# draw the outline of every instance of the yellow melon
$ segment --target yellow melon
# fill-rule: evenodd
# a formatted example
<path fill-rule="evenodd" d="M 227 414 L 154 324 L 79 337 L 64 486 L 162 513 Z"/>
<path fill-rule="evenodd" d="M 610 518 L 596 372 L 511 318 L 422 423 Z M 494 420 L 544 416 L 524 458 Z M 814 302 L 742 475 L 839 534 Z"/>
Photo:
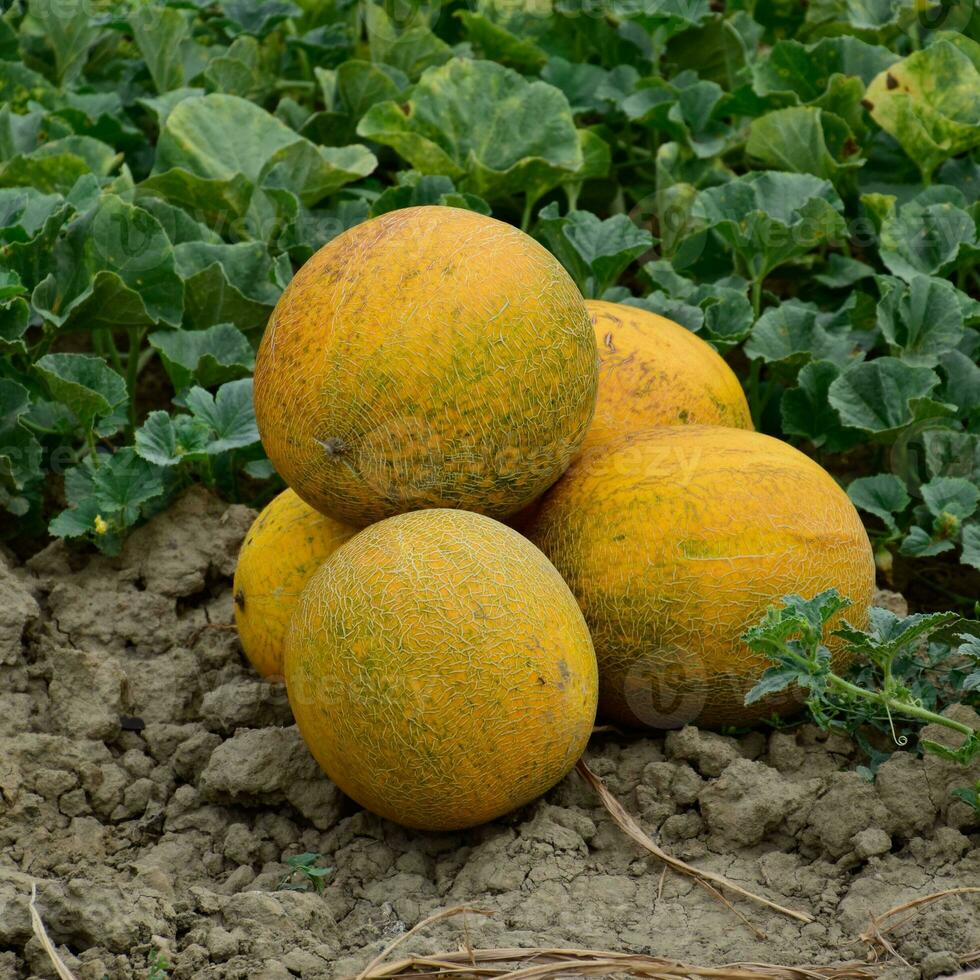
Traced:
<path fill-rule="evenodd" d="M 580 604 L 593 636 L 600 672 L 600 715 L 620 723 L 666 729 L 690 722 L 708 726 L 750 723 L 774 712 L 792 712 L 801 699 L 798 689 L 746 707 L 743 699 L 770 661 L 744 646 L 739 637 L 786 593 L 810 596 L 833 586 L 855 602 L 846 615 L 855 626 L 865 626 L 875 584 L 872 551 L 861 520 L 842 489 L 817 463 L 787 444 L 756 432 L 711 426 L 676 426 L 651 429 L 582 456 L 544 499 L 529 534 L 565 577 Z"/>
<path fill-rule="evenodd" d="M 363 525 L 393 514 L 428 507 L 459 507 L 501 518 L 522 508 L 554 482 L 580 446 L 593 415 L 597 377 L 596 347 L 583 299 L 565 270 L 542 246 L 513 226 L 462 209 L 428 206 L 391 212 L 348 230 L 318 251 L 295 276 L 276 306 L 259 348 L 254 379 L 255 412 L 265 450 L 289 485 L 313 507 L 346 523 Z"/>
<path fill-rule="evenodd" d="M 582 451 L 601 445 L 630 432 L 661 425 L 704 424 L 753 429 L 747 398 L 734 372 L 710 345 L 676 322 L 640 308 L 598 300 L 586 300 L 596 338 L 600 360 L 598 394 L 594 419 Z"/>
<path fill-rule="evenodd" d="M 320 766 L 343 791 L 369 810 L 410 827 L 436 830 L 469 827 L 507 813 L 545 792 L 567 773 L 584 750 L 593 724 L 597 694 L 596 658 L 580 609 L 560 576 L 539 550 L 519 534 L 490 518 L 459 510 L 434 509 L 392 517 L 361 532 L 331 556 L 308 583 L 289 629 L 285 666 L 287 692 L 299 729 Z"/>
<path fill-rule="evenodd" d="M 312 509 L 290 489 L 281 493 L 262 510 L 250 529 L 241 548 L 234 578 L 233 592 L 236 622 L 242 647 L 253 666 L 264 678 L 281 678 L 286 632 L 292 612 L 306 583 L 325 558 L 356 533 L 355 529 L 327 517 Z"/>

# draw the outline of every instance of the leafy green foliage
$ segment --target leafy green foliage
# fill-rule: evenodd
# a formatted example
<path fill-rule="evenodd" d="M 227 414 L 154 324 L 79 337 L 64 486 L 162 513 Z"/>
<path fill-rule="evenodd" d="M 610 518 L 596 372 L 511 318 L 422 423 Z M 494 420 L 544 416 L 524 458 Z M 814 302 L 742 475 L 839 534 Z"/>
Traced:
<path fill-rule="evenodd" d="M 171 0 L 90 5 L 18 0 L 0 17 L 0 509 L 19 518 L 4 527 L 39 540 L 46 528 L 116 550 L 127 530 L 198 480 L 233 498 L 259 502 L 276 486 L 247 407 L 247 387 L 263 325 L 297 267 L 346 228 L 396 208 L 431 205 L 468 208 L 522 226 L 555 253 L 585 294 L 639 306 L 673 318 L 716 347 L 741 376 L 758 429 L 797 443 L 841 479 L 868 522 L 880 570 L 897 586 L 968 607 L 980 565 L 980 513 L 968 488 L 980 486 L 980 46 L 972 3 L 922 10 L 917 0 L 828 0 L 803 4 L 652 0 L 585 17 L 575 4 L 517 5 L 496 0 L 418 5 Z M 940 597 L 923 586 L 936 577 L 946 583 Z"/>
<path fill-rule="evenodd" d="M 314 891 L 318 894 L 322 893 L 325 887 L 325 878 L 333 872 L 333 868 L 322 867 L 317 864 L 321 856 L 318 852 L 307 852 L 285 858 L 285 863 L 289 866 L 290 870 L 282 879 L 279 886 L 281 890 Z"/>
<path fill-rule="evenodd" d="M 895 727 L 904 720 L 946 728 L 960 737 L 954 745 L 927 738 L 919 739 L 922 750 L 966 766 L 980 755 L 980 731 L 939 712 L 944 702 L 969 699 L 980 677 L 980 645 L 976 638 L 980 623 L 963 622 L 956 613 L 943 612 L 900 617 L 886 609 L 871 607 L 868 630 L 857 629 L 844 620 L 830 632 L 840 649 L 856 663 L 848 678 L 834 672 L 825 636 L 829 627 L 852 603 L 832 588 L 808 600 L 796 594 L 783 597 L 781 606 L 770 606 L 762 620 L 743 635 L 743 642 L 772 661 L 746 699 L 747 705 L 796 684 L 806 691 L 807 704 L 814 720 L 824 728 L 842 728 L 855 734 L 865 725 L 888 732 L 899 746 L 907 745 L 909 738 Z M 969 802 L 969 791 L 957 794 Z M 931 635 L 938 642 L 926 644 Z"/>

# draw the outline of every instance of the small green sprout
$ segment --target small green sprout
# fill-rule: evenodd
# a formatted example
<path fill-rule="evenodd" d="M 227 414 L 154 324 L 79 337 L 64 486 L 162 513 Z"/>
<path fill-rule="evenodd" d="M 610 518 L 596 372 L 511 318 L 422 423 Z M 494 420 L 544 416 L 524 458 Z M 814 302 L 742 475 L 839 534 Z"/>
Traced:
<path fill-rule="evenodd" d="M 146 980 L 167 980 L 170 964 L 161 951 L 157 951 L 150 959 Z"/>
<path fill-rule="evenodd" d="M 285 862 L 291 869 L 281 880 L 279 886 L 280 890 L 293 890 L 306 891 L 311 888 L 319 894 L 323 892 L 325 885 L 324 879 L 332 872 L 334 868 L 317 866 L 316 862 L 320 859 L 321 855 L 315 852 L 307 852 L 285 858 Z M 295 880 L 297 875 L 303 876 L 299 881 Z"/>

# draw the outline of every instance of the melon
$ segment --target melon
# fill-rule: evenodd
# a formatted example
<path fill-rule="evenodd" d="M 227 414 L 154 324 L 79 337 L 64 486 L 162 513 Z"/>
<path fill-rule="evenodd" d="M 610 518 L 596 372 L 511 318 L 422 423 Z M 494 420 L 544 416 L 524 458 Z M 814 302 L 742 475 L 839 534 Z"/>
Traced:
<path fill-rule="evenodd" d="M 425 206 L 393 211 L 350 229 L 324 246 L 297 273 L 275 307 L 258 352 L 254 380 L 255 413 L 264 447 L 284 480 L 313 507 L 345 523 L 364 525 L 394 514 L 425 508 L 462 508 L 502 518 L 529 503 L 557 479 L 582 444 L 594 411 L 598 370 L 595 340 L 583 298 L 558 261 L 538 243 L 512 226 L 477 213 L 449 207 Z"/>
<path fill-rule="evenodd" d="M 340 523 L 313 510 L 291 490 L 287 489 L 274 498 L 260 513 L 248 531 L 240 551 L 233 584 L 234 612 L 241 645 L 253 667 L 263 676 L 272 679 L 281 679 L 286 635 L 291 615 L 307 582 L 325 558 L 356 533 L 356 529 Z"/>
<path fill-rule="evenodd" d="M 814 595 L 833 586 L 853 601 L 846 618 L 861 629 L 866 625 L 875 585 L 873 553 L 862 522 L 845 493 L 816 462 L 778 439 L 743 429 L 693 425 L 654 428 L 622 439 L 580 458 L 546 496 L 528 532 L 565 578 L 579 602 L 592 633 L 600 670 L 600 715 L 626 726 L 673 728 L 689 722 L 711 727 L 749 724 L 771 715 L 792 713 L 802 700 L 798 687 L 746 707 L 743 700 L 770 662 L 741 642 L 741 635 L 786 594 Z M 831 642 L 836 668 L 847 666 Z"/>
<path fill-rule="evenodd" d="M 753 425 L 747 400 L 735 373 L 710 345 L 673 320 L 639 308 L 600 300 L 586 300 L 597 343 L 600 364 L 597 405 L 594 418 L 582 451 L 601 445 L 630 432 L 662 425 L 706 424 L 752 429 Z"/>
<path fill-rule="evenodd" d="M 469 827 L 505 814 L 544 793 L 567 773 L 585 749 L 595 717 L 598 671 L 589 633 L 573 595 L 543 554 L 518 533 L 488 517 L 458 510 L 433 509 L 392 517 L 363 530 L 328 558 L 308 583 L 293 618 L 287 641 L 284 675 L 294 716 L 307 745 L 327 775 L 355 801 L 377 814 L 413 828 L 441 830 Z"/>

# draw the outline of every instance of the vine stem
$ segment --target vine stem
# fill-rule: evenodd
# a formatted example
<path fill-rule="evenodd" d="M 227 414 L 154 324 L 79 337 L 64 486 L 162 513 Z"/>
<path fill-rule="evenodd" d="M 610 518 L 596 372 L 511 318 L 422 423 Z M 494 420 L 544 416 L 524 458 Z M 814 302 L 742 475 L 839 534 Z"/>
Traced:
<path fill-rule="evenodd" d="M 830 670 L 824 676 L 829 685 L 839 691 L 852 697 L 882 705 L 887 710 L 893 710 L 902 714 L 930 723 L 934 723 L 958 732 L 970 738 L 975 733 L 970 726 L 934 712 L 915 704 L 901 700 L 883 691 L 869 691 L 844 679 Z M 813 667 L 812 661 L 801 655 L 785 644 L 773 643 L 781 652 L 794 660 L 799 664 L 808 667 Z"/>

